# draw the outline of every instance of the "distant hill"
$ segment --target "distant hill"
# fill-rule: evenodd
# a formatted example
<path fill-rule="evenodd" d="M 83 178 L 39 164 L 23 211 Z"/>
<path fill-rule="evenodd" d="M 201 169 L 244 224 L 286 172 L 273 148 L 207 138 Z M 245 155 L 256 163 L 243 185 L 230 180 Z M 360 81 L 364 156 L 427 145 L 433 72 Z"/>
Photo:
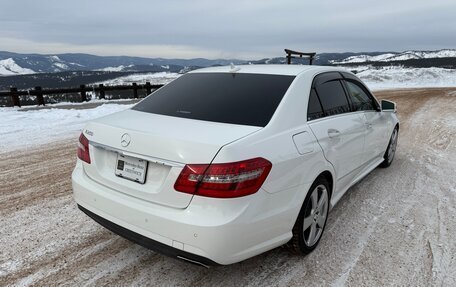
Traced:
<path fill-rule="evenodd" d="M 248 61 L 237 59 L 206 59 L 202 58 L 190 59 L 177 59 L 149 58 L 122 56 L 98 56 L 86 54 L 21 54 L 9 52 L 0 52 L 0 91 L 16 87 L 20 89 L 29 89 L 39 86 L 50 88 L 55 87 L 74 87 L 84 84 L 90 85 L 95 83 L 108 82 L 117 79 L 125 79 L 126 76 L 130 76 L 138 82 L 143 82 L 149 80 L 152 74 L 161 72 L 181 74 L 202 67 L 236 64 L 286 64 L 285 56 Z M 350 52 L 344 53 L 323 53 L 317 54 L 314 64 L 321 65 L 343 66 L 352 71 L 357 72 L 372 70 L 381 70 L 385 67 L 424 68 L 433 68 L 456 69 L 456 49 L 446 49 L 434 51 L 379 52 L 357 53 Z M 308 59 L 293 59 L 292 64 L 308 64 Z"/>
<path fill-rule="evenodd" d="M 363 55 L 375 56 L 380 55 L 386 52 L 361 52 L 357 53 L 353 52 L 346 52 L 344 53 L 321 53 L 317 54 L 315 59 L 313 63 L 316 65 L 333 65 L 333 61 L 340 61 L 347 58 L 351 57 L 355 57 Z M 283 64 L 287 63 L 286 57 L 276 57 L 274 58 L 266 58 L 258 60 L 250 61 L 246 61 L 247 63 L 256 64 Z M 308 64 L 308 58 L 297 58 L 292 60 L 292 64 Z"/>
<path fill-rule="evenodd" d="M 164 72 L 183 73 L 201 67 L 235 64 L 283 64 L 287 61 L 284 56 L 257 60 L 223 59 L 206 59 L 202 58 L 188 59 L 173 59 L 118 56 L 99 56 L 87 54 L 22 54 L 0 51 L 0 76 L 42 73 L 50 73 L 76 71 L 130 72 Z M 345 53 L 323 53 L 317 54 L 314 64 L 319 65 L 356 65 L 377 63 L 379 65 L 383 63 L 393 63 L 415 67 L 425 67 L 432 66 L 456 68 L 454 62 L 456 58 L 456 49 L 446 49 L 435 51 L 378 52 L 358 53 L 349 52 Z M 294 59 L 293 63 L 307 64 L 307 59 Z M 436 61 L 431 59 L 441 59 Z"/>
<path fill-rule="evenodd" d="M 82 84 L 89 84 L 95 82 L 99 82 L 128 75 L 132 73 L 124 72 L 91 71 L 69 71 L 65 72 L 46 73 L 36 74 L 13 75 L 6 77 L 0 77 L 0 90 L 7 90 L 11 87 L 16 87 L 19 89 L 27 89 L 39 86 L 49 88 L 74 87 L 78 87 Z"/>
<path fill-rule="evenodd" d="M 407 51 L 398 53 L 394 52 L 391 52 L 374 55 L 370 54 L 365 54 L 350 56 L 341 60 L 337 59 L 332 59 L 328 61 L 332 64 L 351 64 L 379 62 L 393 62 L 411 60 L 433 59 L 446 58 L 456 58 L 456 49 L 441 49 L 443 50 L 431 51 Z"/>
<path fill-rule="evenodd" d="M 192 59 L 175 59 L 149 58 L 122 56 L 98 56 L 87 54 L 51 54 L 47 55 L 37 54 L 22 54 L 0 51 L 0 75 L 12 75 L 38 73 L 47 73 L 71 71 L 95 71 L 97 70 L 122 72 L 120 71 L 133 72 L 177 72 L 190 70 L 200 67 L 204 67 L 216 65 L 227 65 L 231 63 L 239 64 L 245 61 L 233 59 L 220 59 L 212 60 L 200 58 Z"/>

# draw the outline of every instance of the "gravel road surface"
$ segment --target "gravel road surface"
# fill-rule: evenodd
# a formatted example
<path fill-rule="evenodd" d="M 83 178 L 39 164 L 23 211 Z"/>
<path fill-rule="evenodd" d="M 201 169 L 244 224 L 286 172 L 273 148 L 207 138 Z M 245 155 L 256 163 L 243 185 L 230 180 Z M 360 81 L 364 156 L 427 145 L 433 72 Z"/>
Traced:
<path fill-rule="evenodd" d="M 330 214 L 327 228 L 318 248 L 307 257 L 293 256 L 281 247 L 237 264 L 207 269 L 161 255 L 132 243 L 104 229 L 78 210 L 72 198 L 70 175 L 75 162 L 77 140 L 56 142 L 31 150 L 0 154 L 0 285 L 32 285 L 45 286 L 66 284 L 79 286 L 124 285 L 227 286 L 291 286 L 295 285 L 318 286 L 367 286 L 390 285 L 415 286 L 456 286 L 456 89 L 416 89 L 376 92 L 377 97 L 396 101 L 401 122 L 398 151 L 391 167 L 386 169 L 378 168 L 355 186 L 350 189 Z"/>

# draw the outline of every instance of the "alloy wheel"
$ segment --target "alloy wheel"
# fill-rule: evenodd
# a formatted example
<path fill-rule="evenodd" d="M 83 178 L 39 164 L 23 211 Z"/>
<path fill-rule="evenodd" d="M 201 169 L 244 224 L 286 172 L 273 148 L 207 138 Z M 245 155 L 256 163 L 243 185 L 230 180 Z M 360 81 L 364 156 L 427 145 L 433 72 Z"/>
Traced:
<path fill-rule="evenodd" d="M 398 132 L 397 129 L 395 129 L 391 137 L 391 142 L 388 151 L 388 161 L 390 162 L 393 160 L 395 153 L 397 145 Z"/>
<path fill-rule="evenodd" d="M 303 223 L 303 232 L 305 244 L 310 247 L 314 245 L 320 238 L 322 234 L 326 220 L 327 215 L 328 211 L 328 191 L 324 185 L 319 185 L 312 191 L 311 195 L 310 200 L 307 206 Z"/>

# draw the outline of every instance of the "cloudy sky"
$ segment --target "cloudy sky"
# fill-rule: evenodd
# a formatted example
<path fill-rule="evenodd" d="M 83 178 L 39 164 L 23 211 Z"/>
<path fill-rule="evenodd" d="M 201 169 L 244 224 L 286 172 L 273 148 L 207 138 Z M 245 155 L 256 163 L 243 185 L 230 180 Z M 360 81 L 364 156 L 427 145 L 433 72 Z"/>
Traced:
<path fill-rule="evenodd" d="M 0 13 L 0 50 L 24 53 L 53 53 L 80 52 L 101 55 L 128 55 L 132 56 L 190 58 L 194 57 L 255 59 L 272 56 L 282 56 L 284 48 L 305 51 L 327 52 L 362 51 L 402 51 L 410 49 L 429 49 L 456 48 L 456 0 L 393 0 L 371 1 L 367 0 L 273 1 L 263 0 L 245 1 L 233 0 L 229 1 L 175 0 L 162 1 L 144 0 L 39 0 L 1 0 Z"/>

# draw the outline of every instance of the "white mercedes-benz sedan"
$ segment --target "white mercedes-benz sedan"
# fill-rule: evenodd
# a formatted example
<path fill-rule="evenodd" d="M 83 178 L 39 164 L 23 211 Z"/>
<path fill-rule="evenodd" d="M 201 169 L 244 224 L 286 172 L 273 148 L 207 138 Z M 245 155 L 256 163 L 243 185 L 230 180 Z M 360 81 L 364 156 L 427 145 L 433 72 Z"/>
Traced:
<path fill-rule="evenodd" d="M 395 153 L 399 127 L 395 103 L 383 100 L 380 104 L 366 86 L 354 75 L 340 68 L 296 65 L 248 65 L 235 67 L 213 67 L 193 71 L 180 77 L 156 91 L 131 108 L 90 122 L 86 125 L 79 139 L 77 163 L 72 175 L 74 198 L 82 211 L 109 230 L 146 247 L 168 255 L 204 265 L 227 264 L 238 262 L 285 244 L 294 252 L 304 254 L 311 252 L 318 244 L 323 234 L 329 211 L 349 188 L 378 166 L 386 167 L 391 164 Z"/>

